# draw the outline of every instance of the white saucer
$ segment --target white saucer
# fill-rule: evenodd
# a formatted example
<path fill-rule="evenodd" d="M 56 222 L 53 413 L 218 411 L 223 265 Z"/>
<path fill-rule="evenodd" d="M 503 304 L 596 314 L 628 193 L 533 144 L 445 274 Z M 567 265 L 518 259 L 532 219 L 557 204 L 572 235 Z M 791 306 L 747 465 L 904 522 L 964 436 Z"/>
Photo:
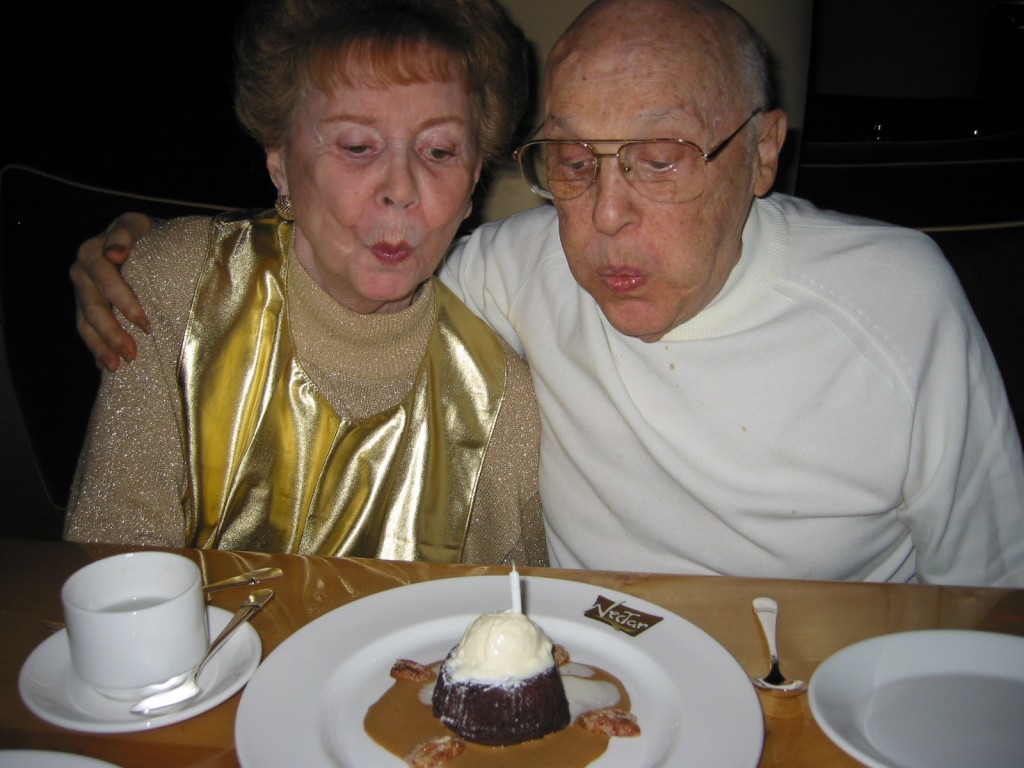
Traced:
<path fill-rule="evenodd" d="M 75 754 L 40 750 L 0 750 L 0 768 L 118 768 L 114 764 L 88 757 Z"/>
<path fill-rule="evenodd" d="M 22 700 L 32 712 L 47 722 L 77 731 L 96 733 L 122 733 L 154 729 L 192 718 L 222 703 L 245 685 L 254 673 L 261 660 L 262 648 L 258 633 L 248 624 L 244 624 L 208 662 L 198 680 L 204 691 L 188 707 L 162 715 L 143 717 L 131 714 L 129 710 L 132 702 L 120 702 L 99 694 L 78 677 L 72 668 L 66 629 L 54 634 L 36 648 L 23 665 L 19 678 L 19 690 Z M 232 612 L 208 605 L 208 620 L 211 637 L 215 636 L 231 620 Z"/>
<path fill-rule="evenodd" d="M 815 720 L 833 742 L 864 765 L 873 768 L 1002 768 L 1021 765 L 1024 743 L 1021 715 L 1024 710 L 1024 638 L 982 631 L 937 629 L 902 632 L 870 638 L 842 649 L 825 660 L 814 673 L 809 684 L 809 704 Z"/>

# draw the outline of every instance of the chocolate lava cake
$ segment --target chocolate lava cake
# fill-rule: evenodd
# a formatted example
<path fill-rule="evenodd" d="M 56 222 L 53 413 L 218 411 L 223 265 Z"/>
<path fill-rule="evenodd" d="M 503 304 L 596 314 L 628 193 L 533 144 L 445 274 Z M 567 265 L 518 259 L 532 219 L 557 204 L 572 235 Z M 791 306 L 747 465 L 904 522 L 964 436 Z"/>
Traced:
<path fill-rule="evenodd" d="M 466 741 L 495 746 L 507 746 L 539 738 L 565 728 L 570 722 L 569 706 L 561 677 L 552 654 L 552 643 L 541 629 L 523 614 L 512 610 L 479 615 L 469 626 L 459 643 L 450 652 L 443 663 L 432 696 L 433 714 Z"/>

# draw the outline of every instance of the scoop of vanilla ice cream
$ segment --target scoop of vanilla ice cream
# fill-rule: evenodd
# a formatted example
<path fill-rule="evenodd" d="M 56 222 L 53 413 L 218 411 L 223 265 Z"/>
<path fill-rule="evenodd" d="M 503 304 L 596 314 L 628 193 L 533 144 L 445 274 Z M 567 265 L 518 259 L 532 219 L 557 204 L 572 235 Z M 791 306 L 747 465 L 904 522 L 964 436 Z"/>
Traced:
<path fill-rule="evenodd" d="M 510 610 L 480 614 L 469 624 L 458 645 L 444 662 L 448 675 L 453 681 L 462 682 L 473 680 L 491 682 L 529 679 L 553 665 L 551 641 L 539 626 L 522 613 Z"/>

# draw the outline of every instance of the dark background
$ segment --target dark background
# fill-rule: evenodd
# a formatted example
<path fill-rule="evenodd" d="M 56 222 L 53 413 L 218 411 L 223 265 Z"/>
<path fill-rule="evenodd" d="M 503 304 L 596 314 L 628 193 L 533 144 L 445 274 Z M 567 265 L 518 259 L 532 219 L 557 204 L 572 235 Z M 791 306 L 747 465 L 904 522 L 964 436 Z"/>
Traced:
<path fill-rule="evenodd" d="M 3 164 L 15 162 L 119 190 L 239 207 L 272 205 L 274 196 L 259 147 L 238 125 L 231 106 L 231 47 L 236 19 L 246 0 L 182 0 L 167 4 L 115 0 L 111 2 L 62 4 L 30 3 L 19 5 L 20 22 L 5 21 L 3 53 L 5 79 L 1 150 Z"/>
<path fill-rule="evenodd" d="M 819 205 L 863 214 L 913 227 L 934 227 L 1024 220 L 1024 62 L 1024 0 L 815 0 L 808 94 L 795 192 Z"/>
<path fill-rule="evenodd" d="M 25 3 L 5 19 L 0 54 L 5 75 L 0 126 L 0 164 L 22 164 L 91 186 L 87 189 L 9 167 L 0 180 L 0 325 L 5 366 L 0 371 L 0 518 L 3 535 L 59 539 L 70 479 L 99 375 L 74 329 L 74 301 L 67 272 L 78 244 L 125 210 L 141 210 L 165 217 L 190 210 L 184 206 L 136 200 L 137 195 L 226 207 L 270 207 L 276 195 L 265 171 L 262 149 L 238 127 L 231 105 L 231 45 L 236 20 L 246 0 L 184 0 L 171 4 L 117 1 L 94 4 Z"/>
<path fill-rule="evenodd" d="M 813 49 L 796 191 L 823 205 L 865 213 L 912 226 L 933 226 L 952 216 L 967 220 L 1024 215 L 1024 185 L 1019 183 L 1024 155 L 1024 3 L 1020 0 L 815 0 Z M 118 1 L 57 7 L 38 3 L 19 6 L 20 21 L 5 21 L 2 55 L 5 86 L 0 139 L 0 163 L 22 163 L 119 190 L 239 207 L 270 205 L 275 195 L 266 174 L 261 149 L 238 127 L 231 108 L 231 42 L 237 17 L 247 0 L 185 0 L 161 5 Z M 952 160 L 974 163 L 974 168 L 953 168 Z"/>

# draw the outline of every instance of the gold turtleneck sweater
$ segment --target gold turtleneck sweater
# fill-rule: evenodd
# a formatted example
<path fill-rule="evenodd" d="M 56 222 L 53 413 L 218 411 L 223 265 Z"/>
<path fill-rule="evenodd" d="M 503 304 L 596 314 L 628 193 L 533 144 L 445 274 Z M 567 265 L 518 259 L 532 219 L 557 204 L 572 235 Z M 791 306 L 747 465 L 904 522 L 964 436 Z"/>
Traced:
<path fill-rule="evenodd" d="M 69 504 L 65 537 L 71 540 L 119 542 L 140 545 L 190 546 L 185 503 L 188 487 L 177 365 L 194 292 L 208 248 L 209 219 L 189 218 L 169 222 L 138 243 L 124 272 L 147 309 L 152 328 L 151 334 L 135 333 L 139 348 L 137 360 L 113 374 L 105 374 L 89 426 Z M 392 314 L 362 315 L 344 309 L 315 283 L 289 252 L 287 267 L 287 309 L 298 361 L 316 388 L 341 418 L 364 418 L 395 406 L 411 390 L 425 350 L 435 310 L 435 288 L 429 281 L 408 309 Z M 482 467 L 461 556 L 463 562 L 547 564 L 536 473 L 539 441 L 539 419 L 528 368 L 505 343 L 507 388 Z"/>

